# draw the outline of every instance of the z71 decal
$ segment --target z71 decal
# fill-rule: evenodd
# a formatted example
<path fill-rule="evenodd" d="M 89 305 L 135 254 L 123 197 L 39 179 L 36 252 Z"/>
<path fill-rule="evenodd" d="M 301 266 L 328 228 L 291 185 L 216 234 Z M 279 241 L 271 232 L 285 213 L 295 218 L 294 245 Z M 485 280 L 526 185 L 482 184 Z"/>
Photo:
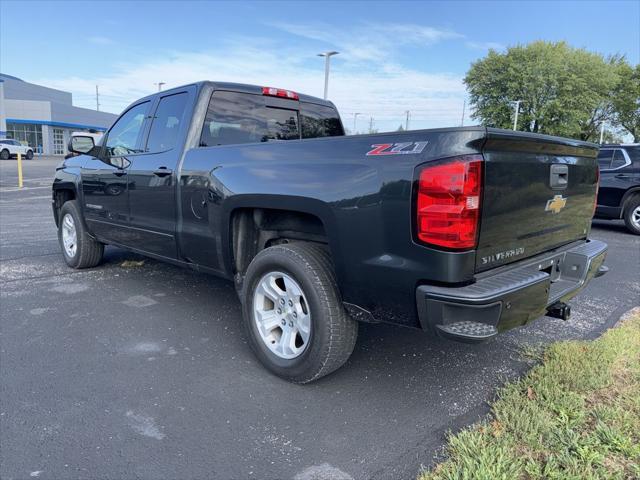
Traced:
<path fill-rule="evenodd" d="M 371 145 L 372 149 L 365 154 L 368 156 L 390 155 L 407 154 L 418 154 L 422 152 L 428 143 L 428 141 L 421 141 L 419 142 L 408 142 L 380 144 Z"/>

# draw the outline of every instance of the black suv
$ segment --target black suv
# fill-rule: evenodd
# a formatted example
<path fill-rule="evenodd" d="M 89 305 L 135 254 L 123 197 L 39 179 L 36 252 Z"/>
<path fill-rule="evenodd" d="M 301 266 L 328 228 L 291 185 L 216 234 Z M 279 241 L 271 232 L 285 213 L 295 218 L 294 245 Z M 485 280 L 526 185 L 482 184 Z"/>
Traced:
<path fill-rule="evenodd" d="M 624 219 L 626 226 L 632 233 L 640 235 L 640 144 L 608 144 L 601 147 L 598 157 L 601 176 L 595 217 L 605 219 Z"/>

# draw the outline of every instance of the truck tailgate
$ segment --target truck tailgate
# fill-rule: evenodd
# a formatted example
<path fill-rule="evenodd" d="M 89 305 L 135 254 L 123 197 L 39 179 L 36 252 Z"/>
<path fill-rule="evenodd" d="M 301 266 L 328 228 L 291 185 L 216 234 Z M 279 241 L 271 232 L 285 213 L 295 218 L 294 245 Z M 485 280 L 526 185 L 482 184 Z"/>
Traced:
<path fill-rule="evenodd" d="M 476 271 L 482 271 L 529 257 L 550 249 L 587 237 L 590 227 L 597 190 L 598 169 L 596 158 L 598 147 L 593 144 L 561 138 L 494 129 L 489 128 L 483 151 L 485 166 L 481 221 L 476 260 Z"/>

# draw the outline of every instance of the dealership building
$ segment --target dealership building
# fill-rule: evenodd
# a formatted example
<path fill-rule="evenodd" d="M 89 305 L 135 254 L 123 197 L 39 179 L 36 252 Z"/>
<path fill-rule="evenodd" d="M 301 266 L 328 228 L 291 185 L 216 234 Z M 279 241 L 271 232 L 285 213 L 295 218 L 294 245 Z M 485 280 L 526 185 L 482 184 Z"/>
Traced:
<path fill-rule="evenodd" d="M 71 93 L 26 82 L 18 78 L 0 73 L 0 138 L 11 138 L 33 147 L 34 151 L 46 155 L 63 155 L 67 153 L 67 146 L 71 132 L 92 130 L 104 131 L 118 118 L 114 114 L 73 106 Z"/>

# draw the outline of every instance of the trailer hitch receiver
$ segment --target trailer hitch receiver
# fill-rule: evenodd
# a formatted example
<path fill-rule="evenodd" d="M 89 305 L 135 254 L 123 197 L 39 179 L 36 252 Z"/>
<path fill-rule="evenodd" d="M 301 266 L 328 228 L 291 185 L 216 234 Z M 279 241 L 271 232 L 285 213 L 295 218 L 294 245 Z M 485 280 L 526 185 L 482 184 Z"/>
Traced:
<path fill-rule="evenodd" d="M 546 315 L 550 317 L 557 318 L 567 321 L 570 317 L 571 313 L 571 307 L 567 304 L 563 302 L 557 302 L 548 307 Z"/>

